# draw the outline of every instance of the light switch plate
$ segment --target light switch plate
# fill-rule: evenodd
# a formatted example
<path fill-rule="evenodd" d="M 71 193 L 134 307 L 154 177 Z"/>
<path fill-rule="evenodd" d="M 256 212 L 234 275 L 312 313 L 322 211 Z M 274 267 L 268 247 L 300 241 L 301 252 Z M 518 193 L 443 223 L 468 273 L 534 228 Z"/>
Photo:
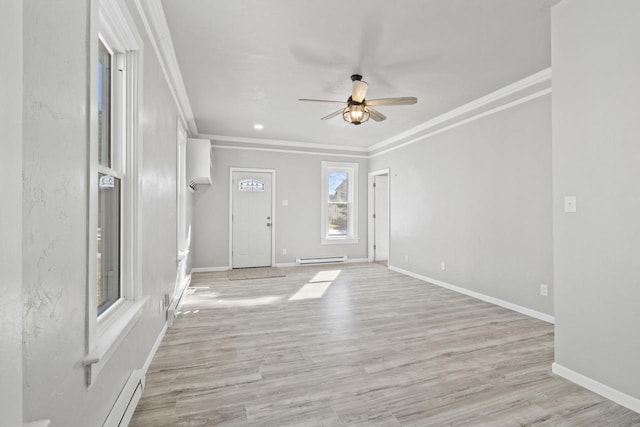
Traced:
<path fill-rule="evenodd" d="M 576 196 L 565 196 L 564 199 L 564 212 L 567 213 L 573 213 L 577 212 L 577 200 Z"/>
<path fill-rule="evenodd" d="M 282 206 L 288 206 L 288 200 L 282 200 Z"/>

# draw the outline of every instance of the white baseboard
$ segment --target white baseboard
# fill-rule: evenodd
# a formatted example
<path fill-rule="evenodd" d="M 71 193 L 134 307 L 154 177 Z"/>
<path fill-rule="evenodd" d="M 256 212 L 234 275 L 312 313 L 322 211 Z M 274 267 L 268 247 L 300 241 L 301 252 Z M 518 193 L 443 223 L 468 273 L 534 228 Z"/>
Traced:
<path fill-rule="evenodd" d="M 552 372 L 564 378 L 585 388 L 606 398 L 635 412 L 640 413 L 640 400 L 610 387 L 590 378 L 554 362 L 552 365 Z"/>
<path fill-rule="evenodd" d="M 369 262 L 368 259 L 369 258 L 356 258 L 352 259 L 348 259 L 347 262 L 348 263 L 364 263 Z"/>
<path fill-rule="evenodd" d="M 191 273 L 197 272 L 212 272 L 225 271 L 230 270 L 230 266 L 222 266 L 218 267 L 210 267 L 192 268 Z"/>
<path fill-rule="evenodd" d="M 432 278 L 427 277 L 419 274 L 390 265 L 389 269 L 414 278 L 425 281 L 450 290 L 473 297 L 474 298 L 500 306 L 526 315 L 549 323 L 554 324 L 555 320 L 553 316 L 540 312 L 499 299 L 473 291 Z"/>
<path fill-rule="evenodd" d="M 51 421 L 49 420 L 39 420 L 41 421 L 28 422 L 24 423 L 23 426 L 24 427 L 49 427 L 51 423 Z"/>
<path fill-rule="evenodd" d="M 149 353 L 142 368 L 143 376 L 146 374 L 153 359 L 163 339 L 168 328 L 168 324 L 165 322 L 159 334 L 156 339 L 156 340 Z"/>
<path fill-rule="evenodd" d="M 288 262 L 286 263 L 277 263 L 273 265 L 276 267 L 281 267 L 285 268 L 298 266 L 297 265 L 295 262 Z"/>

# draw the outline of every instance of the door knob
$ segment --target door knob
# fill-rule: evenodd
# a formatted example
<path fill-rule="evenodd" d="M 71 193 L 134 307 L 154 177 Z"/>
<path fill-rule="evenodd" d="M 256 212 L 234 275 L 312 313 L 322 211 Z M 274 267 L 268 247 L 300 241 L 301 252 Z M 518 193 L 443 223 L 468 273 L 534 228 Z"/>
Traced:
<path fill-rule="evenodd" d="M 271 226 L 271 223 L 266 223 L 266 226 L 269 227 Z"/>

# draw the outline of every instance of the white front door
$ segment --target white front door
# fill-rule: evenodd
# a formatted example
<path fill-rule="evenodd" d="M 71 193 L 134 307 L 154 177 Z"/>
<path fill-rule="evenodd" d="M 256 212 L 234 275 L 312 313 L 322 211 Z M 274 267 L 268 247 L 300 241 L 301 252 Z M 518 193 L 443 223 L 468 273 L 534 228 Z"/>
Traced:
<path fill-rule="evenodd" d="M 233 171 L 232 176 L 232 268 L 272 266 L 272 174 L 268 172 L 247 172 Z"/>
<path fill-rule="evenodd" d="M 389 200 L 388 196 L 389 180 L 389 175 L 378 175 L 374 177 L 374 211 L 375 215 L 374 224 L 374 261 L 387 261 L 389 257 Z"/>

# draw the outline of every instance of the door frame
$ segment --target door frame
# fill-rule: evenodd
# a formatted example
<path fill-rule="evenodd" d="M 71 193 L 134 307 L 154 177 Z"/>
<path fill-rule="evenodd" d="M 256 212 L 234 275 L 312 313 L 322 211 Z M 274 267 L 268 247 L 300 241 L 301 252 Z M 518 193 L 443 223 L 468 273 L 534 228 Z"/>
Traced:
<path fill-rule="evenodd" d="M 271 208 L 271 266 L 275 266 L 275 237 L 276 219 L 275 215 L 276 191 L 276 170 L 274 169 L 246 168 L 238 167 L 230 167 L 229 172 L 229 210 L 228 214 L 229 226 L 228 257 L 228 269 L 233 269 L 233 223 L 232 219 L 233 213 L 233 189 L 234 191 L 233 176 L 233 172 L 246 172 L 250 173 L 254 172 L 271 174 L 271 189 L 272 193 Z"/>
<path fill-rule="evenodd" d="M 391 257 L 390 221 L 390 198 L 391 180 L 390 167 L 376 171 L 370 172 L 368 174 L 368 212 L 367 216 L 368 232 L 368 262 L 373 262 L 375 253 L 374 250 L 374 237 L 375 227 L 373 219 L 374 209 L 375 211 L 374 200 L 374 189 L 373 185 L 375 176 L 387 175 L 389 181 L 387 191 L 387 198 L 388 202 L 387 207 L 387 216 L 389 224 L 389 261 Z"/>

